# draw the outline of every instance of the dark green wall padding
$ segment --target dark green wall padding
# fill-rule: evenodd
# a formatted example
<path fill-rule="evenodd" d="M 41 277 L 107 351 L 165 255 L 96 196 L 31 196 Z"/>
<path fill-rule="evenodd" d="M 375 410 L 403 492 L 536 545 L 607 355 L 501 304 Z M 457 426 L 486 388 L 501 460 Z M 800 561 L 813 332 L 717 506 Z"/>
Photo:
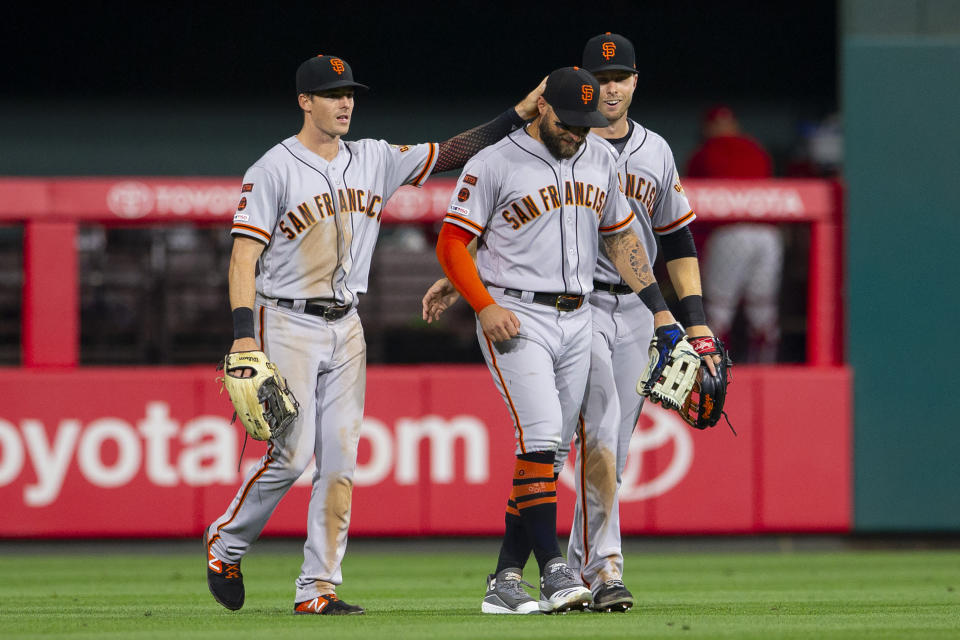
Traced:
<path fill-rule="evenodd" d="M 848 36 L 844 38 L 842 83 L 845 141 L 845 176 L 847 183 L 848 356 L 854 368 L 855 446 L 854 526 L 857 531 L 960 531 L 960 243 L 960 37 Z"/>

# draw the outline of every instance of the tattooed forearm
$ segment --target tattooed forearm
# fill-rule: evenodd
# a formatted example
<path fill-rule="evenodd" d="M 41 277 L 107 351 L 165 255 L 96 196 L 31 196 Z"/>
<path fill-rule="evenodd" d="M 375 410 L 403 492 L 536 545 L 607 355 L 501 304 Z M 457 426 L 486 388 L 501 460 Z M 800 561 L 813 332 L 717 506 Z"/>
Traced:
<path fill-rule="evenodd" d="M 639 279 L 643 287 L 653 283 L 655 280 L 644 250 L 638 242 L 634 242 L 628 249 L 628 253 L 629 263 L 632 271 Z"/>
<path fill-rule="evenodd" d="M 645 250 L 633 230 L 628 229 L 620 233 L 610 236 L 603 236 L 604 245 L 607 253 L 626 283 L 636 291 L 640 291 L 647 286 L 656 282 L 654 274 Z"/>

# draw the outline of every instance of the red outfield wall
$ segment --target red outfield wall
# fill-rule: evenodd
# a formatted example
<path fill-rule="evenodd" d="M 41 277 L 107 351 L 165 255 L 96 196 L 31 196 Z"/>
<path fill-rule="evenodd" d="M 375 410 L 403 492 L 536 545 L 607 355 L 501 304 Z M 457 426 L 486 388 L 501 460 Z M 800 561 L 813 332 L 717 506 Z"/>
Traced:
<path fill-rule="evenodd" d="M 219 395 L 212 367 L 56 370 L 0 369 L 0 537 L 61 537 L 194 536 L 225 509 L 250 465 L 256 464 L 266 445 L 249 440 L 238 472 L 243 430 L 228 423 L 232 412 L 227 395 Z M 851 442 L 850 371 L 844 367 L 758 367 L 736 366 L 727 409 L 738 436 L 723 424 L 704 432 L 691 429 L 678 416 L 648 405 L 634 435 L 622 490 L 621 517 L 625 534 L 710 533 L 850 530 Z M 477 366 L 371 367 L 354 495 L 351 535 L 500 534 L 512 470 L 513 435 L 508 416 L 485 367 Z M 304 535 L 310 469 L 277 509 L 264 534 Z M 568 532 L 574 495 L 567 470 L 559 490 L 560 532 Z"/>

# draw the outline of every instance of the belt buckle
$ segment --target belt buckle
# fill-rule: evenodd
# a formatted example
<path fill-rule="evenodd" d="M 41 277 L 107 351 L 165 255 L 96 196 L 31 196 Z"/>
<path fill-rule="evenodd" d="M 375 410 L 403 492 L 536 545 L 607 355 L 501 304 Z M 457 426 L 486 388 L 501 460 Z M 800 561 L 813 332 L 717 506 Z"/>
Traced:
<path fill-rule="evenodd" d="M 555 304 L 557 311 L 566 311 L 578 309 L 582 301 L 582 298 L 578 296 L 563 294 L 565 295 L 558 295 Z M 564 303 L 569 303 L 575 305 L 571 307 L 565 307 Z"/>
<path fill-rule="evenodd" d="M 326 320 L 337 320 L 343 317 L 346 313 L 347 309 L 343 306 L 325 306 L 323 312 L 323 318 Z"/>

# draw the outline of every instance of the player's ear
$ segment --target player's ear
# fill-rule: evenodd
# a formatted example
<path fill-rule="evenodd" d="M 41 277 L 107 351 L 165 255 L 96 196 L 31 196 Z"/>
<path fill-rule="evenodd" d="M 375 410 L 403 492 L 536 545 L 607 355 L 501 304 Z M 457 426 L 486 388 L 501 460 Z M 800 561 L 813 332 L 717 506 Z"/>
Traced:
<path fill-rule="evenodd" d="M 537 105 L 540 116 L 544 114 L 548 106 L 548 104 L 542 96 L 538 96 L 537 101 Z"/>
<path fill-rule="evenodd" d="M 305 111 L 310 111 L 312 104 L 312 95 L 301 93 L 298 96 L 298 102 L 301 109 Z"/>

